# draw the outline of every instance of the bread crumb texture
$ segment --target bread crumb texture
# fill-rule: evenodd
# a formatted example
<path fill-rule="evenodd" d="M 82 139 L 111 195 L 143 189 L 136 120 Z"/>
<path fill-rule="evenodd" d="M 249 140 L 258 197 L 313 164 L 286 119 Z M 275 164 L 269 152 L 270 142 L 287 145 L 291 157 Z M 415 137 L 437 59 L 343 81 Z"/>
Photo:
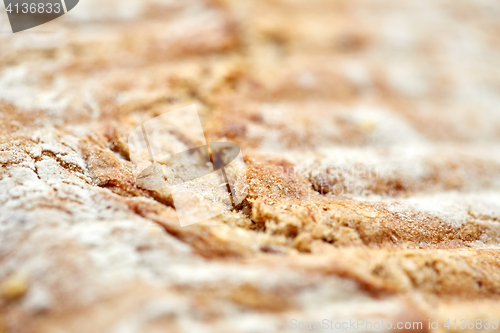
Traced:
<path fill-rule="evenodd" d="M 496 1 L 387 1 L 258 0 L 112 1 L 82 0 L 70 14 L 32 30 L 36 33 L 0 34 L 0 332 L 293 332 L 289 321 L 354 320 L 423 322 L 423 332 L 431 320 L 497 319 L 500 308 L 500 35 L 500 4 Z M 208 141 L 238 143 L 246 165 L 248 197 L 230 213 L 181 229 L 169 190 L 147 190 L 137 185 L 127 139 L 132 130 L 153 117 L 195 103 Z M 162 139 L 161 145 L 190 146 L 189 128 L 178 128 Z M 0 30 L 9 31 L 7 16 L 0 13 Z"/>

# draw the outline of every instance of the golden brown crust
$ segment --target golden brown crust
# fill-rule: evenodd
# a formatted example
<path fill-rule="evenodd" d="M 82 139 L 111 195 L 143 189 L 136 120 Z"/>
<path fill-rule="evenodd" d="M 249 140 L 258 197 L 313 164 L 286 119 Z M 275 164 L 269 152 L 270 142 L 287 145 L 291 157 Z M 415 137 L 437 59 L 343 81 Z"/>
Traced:
<path fill-rule="evenodd" d="M 280 332 L 290 330 L 289 320 L 374 318 L 382 320 L 422 322 L 426 332 L 428 319 L 493 319 L 499 312 L 500 170 L 498 95 L 498 20 L 474 2 L 439 2 L 337 1 L 214 1 L 192 0 L 180 3 L 110 1 L 108 15 L 95 0 L 83 0 L 73 18 L 57 20 L 45 26 L 59 34 L 1 35 L 0 80 L 0 331 L 25 332 L 116 332 L 197 331 L 236 332 L 243 331 Z M 127 138 L 132 130 L 152 117 L 195 103 L 208 141 L 228 141 L 240 145 L 247 166 L 248 196 L 235 210 L 208 221 L 181 229 L 169 190 L 147 190 L 136 185 Z M 172 145 L 190 145 L 190 131 L 178 129 L 172 135 Z M 98 12 L 109 16 L 88 20 Z M 128 18 L 126 6 L 136 6 Z"/>

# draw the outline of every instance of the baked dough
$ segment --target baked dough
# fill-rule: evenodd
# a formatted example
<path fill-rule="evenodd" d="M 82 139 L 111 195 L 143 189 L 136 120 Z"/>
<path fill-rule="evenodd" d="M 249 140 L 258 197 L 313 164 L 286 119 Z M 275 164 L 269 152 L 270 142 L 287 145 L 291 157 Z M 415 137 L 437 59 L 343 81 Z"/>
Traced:
<path fill-rule="evenodd" d="M 354 320 L 422 323 L 422 331 L 429 331 L 429 321 L 439 320 L 441 331 L 446 320 L 496 320 L 500 311 L 500 191 L 500 35 L 499 4 L 494 1 L 325 1 L 263 0 L 111 1 L 84 0 L 68 15 L 22 34 L 0 34 L 0 324 L 5 332 L 296 332 L 291 323 Z M 208 221 L 181 228 L 168 189 L 150 190 L 137 186 L 127 138 L 135 127 L 164 113 L 192 104 L 196 105 L 208 142 L 233 142 L 240 146 L 247 168 L 248 196 L 235 210 Z M 172 147 L 190 146 L 190 128 L 177 128 L 168 139 Z M 5 13 L 0 13 L 0 30 L 9 30 Z M 358 327 L 359 331 L 381 331 L 375 328 Z"/>

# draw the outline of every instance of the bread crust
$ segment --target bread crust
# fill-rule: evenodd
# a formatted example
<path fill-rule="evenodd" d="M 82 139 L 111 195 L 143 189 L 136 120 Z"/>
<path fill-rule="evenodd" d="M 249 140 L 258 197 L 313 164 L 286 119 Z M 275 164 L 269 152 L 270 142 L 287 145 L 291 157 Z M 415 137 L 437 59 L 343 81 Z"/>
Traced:
<path fill-rule="evenodd" d="M 110 1 L 108 12 L 97 15 L 101 1 L 85 0 L 73 10 L 74 16 L 54 21 L 43 27 L 58 32 L 53 34 L 0 35 L 0 332 L 178 332 L 202 330 L 221 332 L 292 332 L 290 321 L 366 319 L 423 323 L 422 331 L 429 331 L 428 320 L 497 319 L 500 307 L 500 203 L 500 117 L 498 111 L 500 76 L 495 71 L 500 61 L 499 21 L 473 1 L 455 2 L 325 1 L 231 1 L 191 0 L 177 4 L 154 1 Z M 205 222 L 181 229 L 172 197 L 168 190 L 147 190 L 137 185 L 127 139 L 132 130 L 144 122 L 172 110 L 195 103 L 208 142 L 232 142 L 240 145 L 246 165 L 247 198 L 232 211 Z M 190 131 L 181 128 L 171 134 L 171 145 L 189 145 Z M 428 12 L 436 19 L 422 23 Z M 462 40 L 452 33 L 459 26 Z"/>

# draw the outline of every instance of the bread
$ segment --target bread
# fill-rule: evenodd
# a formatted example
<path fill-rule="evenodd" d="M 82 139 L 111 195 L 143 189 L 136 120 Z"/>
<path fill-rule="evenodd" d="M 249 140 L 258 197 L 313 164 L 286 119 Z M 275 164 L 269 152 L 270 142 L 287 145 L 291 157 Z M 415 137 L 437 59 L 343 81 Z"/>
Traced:
<path fill-rule="evenodd" d="M 493 2 L 417 1 L 238 1 L 190 0 L 176 3 L 164 1 L 83 1 L 68 15 L 24 33 L 0 35 L 0 165 L 0 328 L 9 332 L 292 332 L 319 323 L 327 328 L 360 331 L 381 331 L 367 323 L 411 323 L 409 331 L 447 331 L 446 320 L 498 320 L 500 284 L 499 256 L 500 224 L 500 99 L 498 3 Z M 236 208 L 208 221 L 181 228 L 169 189 L 152 190 L 137 185 L 136 165 L 132 162 L 128 136 L 137 126 L 164 113 L 195 104 L 208 142 L 238 143 L 246 165 L 247 197 Z M 177 147 L 190 146 L 191 129 L 179 127 L 164 143 Z M 9 30 L 5 15 L 0 15 L 0 30 Z M 364 324 L 346 329 L 341 324 L 359 320 Z"/>

